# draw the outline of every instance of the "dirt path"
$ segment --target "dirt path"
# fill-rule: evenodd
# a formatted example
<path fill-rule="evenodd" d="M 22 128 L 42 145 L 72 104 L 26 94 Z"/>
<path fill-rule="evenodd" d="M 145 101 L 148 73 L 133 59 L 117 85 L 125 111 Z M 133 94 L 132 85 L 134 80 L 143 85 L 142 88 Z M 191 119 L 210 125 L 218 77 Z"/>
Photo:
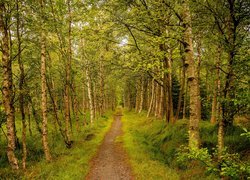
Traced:
<path fill-rule="evenodd" d="M 91 168 L 89 173 L 86 178 L 86 180 L 129 180 L 134 179 L 132 175 L 131 169 L 128 163 L 128 159 L 127 155 L 122 146 L 122 143 L 116 140 L 118 136 L 122 135 L 122 131 L 121 126 L 122 128 L 121 116 L 114 116 L 114 121 L 112 124 L 111 128 L 107 134 L 106 135 L 98 151 L 96 156 L 92 159 L 91 164 Z"/>

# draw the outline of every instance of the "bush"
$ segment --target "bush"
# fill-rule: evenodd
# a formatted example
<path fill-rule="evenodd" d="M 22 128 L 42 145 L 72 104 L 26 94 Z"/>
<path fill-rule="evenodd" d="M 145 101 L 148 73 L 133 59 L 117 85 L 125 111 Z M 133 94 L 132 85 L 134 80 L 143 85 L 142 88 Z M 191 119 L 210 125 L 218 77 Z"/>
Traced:
<path fill-rule="evenodd" d="M 250 175 L 250 165 L 249 163 L 245 163 L 240 160 L 240 156 L 236 153 L 232 154 L 228 153 L 227 149 L 225 149 L 219 159 L 218 154 L 219 153 L 215 150 L 212 154 L 209 154 L 209 152 L 207 148 L 195 149 L 194 148 L 190 149 L 189 147 L 181 146 L 182 147 L 178 150 L 177 157 L 177 161 L 182 165 L 188 166 L 189 163 L 193 161 L 197 161 L 201 163 L 201 165 L 205 166 L 206 169 L 208 173 L 212 173 L 218 177 L 229 177 L 235 179 L 247 179 Z"/>

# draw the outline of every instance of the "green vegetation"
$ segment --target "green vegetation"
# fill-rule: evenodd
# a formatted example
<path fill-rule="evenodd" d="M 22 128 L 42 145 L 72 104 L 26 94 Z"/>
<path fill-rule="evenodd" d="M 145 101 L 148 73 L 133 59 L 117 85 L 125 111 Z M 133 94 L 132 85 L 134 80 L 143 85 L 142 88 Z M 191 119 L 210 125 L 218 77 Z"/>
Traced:
<path fill-rule="evenodd" d="M 125 145 L 131 157 L 131 163 L 139 179 L 186 179 L 247 178 L 250 159 L 249 143 L 250 131 L 250 88 L 249 84 L 250 33 L 250 0 L 181 0 L 64 0 L 0 0 L 0 7 L 0 126 L 0 179 L 34 178 L 39 179 L 81 178 L 87 173 L 89 160 L 95 152 L 112 119 L 118 119 L 123 115 L 122 108 L 130 110 L 124 117 Z M 113 113 L 109 113 L 106 118 L 104 114 L 112 109 Z M 117 142 L 123 141 L 119 136 Z"/>
<path fill-rule="evenodd" d="M 125 146 L 131 158 L 131 163 L 134 170 L 139 179 L 145 179 L 146 177 L 150 179 L 176 179 L 180 178 L 191 179 L 219 179 L 218 172 L 210 170 L 212 165 L 214 169 L 216 164 L 215 156 L 210 155 L 216 147 L 217 141 L 217 135 L 218 127 L 213 125 L 206 121 L 202 121 L 200 124 L 201 130 L 201 146 L 204 148 L 195 153 L 191 153 L 185 154 L 193 157 L 195 156 L 198 158 L 185 158 L 189 161 L 184 162 L 179 160 L 178 153 L 183 152 L 187 148 L 188 140 L 187 128 L 188 120 L 180 120 L 175 123 L 177 124 L 167 124 L 163 121 L 155 118 L 146 118 L 146 115 L 143 113 L 139 115 L 132 112 L 127 112 L 123 119 L 125 136 L 124 136 Z M 247 163 L 249 155 L 248 149 L 250 145 L 250 141 L 246 138 L 240 135 L 245 131 L 237 125 L 226 129 L 225 143 L 232 155 L 230 159 L 229 153 L 224 154 L 228 162 L 236 162 L 233 157 L 239 156 L 238 161 L 242 164 Z M 233 169 L 235 164 L 230 164 L 226 167 L 228 171 Z M 207 166 L 208 162 L 210 162 L 211 167 Z M 235 177 L 240 177 L 240 174 L 235 174 L 239 176 L 232 176 Z M 248 168 L 246 166 L 241 168 Z M 237 155 L 234 153 L 240 153 Z"/>
<path fill-rule="evenodd" d="M 1 149 L 0 164 L 0 175 L 1 179 L 17 179 L 23 177 L 29 179 L 83 179 L 88 172 L 89 168 L 89 162 L 91 158 L 95 155 L 96 151 L 103 139 L 105 134 L 111 126 L 112 118 L 110 111 L 109 113 L 101 118 L 97 119 L 93 125 L 89 126 L 82 127 L 80 132 L 74 134 L 74 140 L 73 145 L 71 149 L 65 148 L 65 144 L 63 142 L 59 133 L 53 132 L 49 135 L 49 140 L 51 144 L 51 151 L 53 155 L 53 162 L 48 163 L 43 158 L 43 154 L 41 142 L 41 138 L 39 134 L 33 134 L 31 138 L 29 135 L 27 139 L 28 151 L 28 166 L 29 168 L 25 171 L 11 171 L 8 167 L 7 157 L 3 149 Z M 6 142 L 1 139 L 1 147 L 5 146 Z M 19 155 L 21 155 L 21 151 L 19 148 L 17 151 Z M 17 129 L 20 128 L 18 123 Z"/>
<path fill-rule="evenodd" d="M 163 154 L 159 151 L 157 146 L 153 146 L 145 137 L 161 126 L 165 126 L 160 121 L 156 121 L 153 123 L 149 121 L 146 121 L 145 115 L 138 115 L 134 113 L 130 112 L 124 115 L 123 119 L 124 141 L 124 145 L 131 159 L 130 160 L 133 170 L 135 174 L 138 179 L 179 179 L 178 172 L 168 167 L 164 163 L 161 159 Z"/>

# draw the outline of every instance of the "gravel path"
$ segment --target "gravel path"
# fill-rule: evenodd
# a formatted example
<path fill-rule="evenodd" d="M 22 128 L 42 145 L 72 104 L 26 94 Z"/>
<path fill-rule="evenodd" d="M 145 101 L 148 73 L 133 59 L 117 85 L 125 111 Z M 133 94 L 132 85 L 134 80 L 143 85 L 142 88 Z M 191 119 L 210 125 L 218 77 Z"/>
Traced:
<path fill-rule="evenodd" d="M 127 155 L 123 148 L 122 143 L 116 138 L 122 135 L 122 127 L 121 116 L 114 116 L 114 120 L 112 124 L 111 128 L 107 134 L 106 135 L 98 151 L 96 156 L 92 159 L 91 164 L 91 168 L 86 178 L 86 180 L 129 180 L 134 179 L 132 175 L 131 167 L 129 166 L 128 159 Z"/>

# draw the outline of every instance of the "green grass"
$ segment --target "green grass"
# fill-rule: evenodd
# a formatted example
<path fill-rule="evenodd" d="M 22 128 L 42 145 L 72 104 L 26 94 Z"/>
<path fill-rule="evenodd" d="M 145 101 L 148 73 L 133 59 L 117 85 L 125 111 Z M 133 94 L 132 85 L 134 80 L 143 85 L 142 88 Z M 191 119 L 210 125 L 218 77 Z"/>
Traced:
<path fill-rule="evenodd" d="M 217 179 L 213 174 L 207 174 L 205 171 L 205 166 L 199 163 L 195 162 L 190 163 L 187 167 L 177 162 L 177 151 L 181 145 L 188 145 L 188 120 L 179 120 L 173 125 L 154 118 L 147 118 L 145 113 L 137 114 L 130 112 L 126 112 L 123 118 L 125 136 L 124 134 L 125 146 L 131 158 L 131 164 L 138 179 Z M 248 151 L 250 144 L 249 140 L 246 138 L 239 135 L 244 132 L 240 127 L 236 126 L 225 129 L 225 145 L 227 146 L 231 153 L 240 153 L 244 161 L 249 154 L 243 154 Z M 200 126 L 201 146 L 209 149 L 210 154 L 215 147 L 216 149 L 218 127 L 210 124 L 208 121 L 201 121 Z"/>
<path fill-rule="evenodd" d="M 199 164 L 195 163 L 191 163 L 187 168 L 176 161 L 176 154 L 180 145 L 187 145 L 188 139 L 187 128 L 188 120 L 178 120 L 175 125 L 168 124 L 164 121 L 153 118 L 146 118 L 146 113 L 137 114 L 130 112 L 125 112 L 123 118 L 123 127 L 124 135 L 116 139 L 117 143 L 124 141 L 124 145 L 129 155 L 133 171 L 137 179 L 168 179 L 172 180 L 181 179 L 215 179 L 214 175 L 209 175 L 205 173 L 205 168 Z M 89 126 L 83 127 L 80 121 L 81 131 L 77 134 L 74 119 L 73 124 L 74 133 L 71 135 L 74 142 L 71 149 L 66 148 L 58 131 L 54 129 L 51 116 L 49 119 L 49 142 L 53 158 L 53 162 L 49 163 L 45 162 L 42 148 L 41 137 L 37 131 L 34 123 L 32 120 L 32 136 L 27 132 L 27 142 L 28 152 L 27 169 L 24 173 L 22 170 L 15 172 L 9 169 L 6 153 L 6 141 L 1 131 L 0 134 L 0 179 L 84 179 L 89 169 L 89 160 L 93 157 L 105 134 L 110 127 L 113 117 L 113 113 L 109 112 L 106 116 L 98 119 L 93 126 Z M 244 160 L 249 161 L 249 150 L 250 142 L 247 138 L 239 135 L 244 131 L 239 126 L 234 126 L 226 129 L 225 144 L 232 153 L 237 152 L 241 154 Z M 217 141 L 217 135 L 218 127 L 213 125 L 206 121 L 202 121 L 200 124 L 201 146 L 208 148 L 210 152 L 216 147 Z M 20 117 L 17 116 L 17 127 L 19 140 L 21 144 L 21 126 Z M 17 150 L 16 153 L 20 163 L 21 157 L 21 150 Z M 115 114 L 122 114 L 122 108 L 117 108 Z"/>
<path fill-rule="evenodd" d="M 170 179 L 179 179 L 178 173 L 172 169 L 167 166 L 157 158 L 154 157 L 159 155 L 153 152 L 154 147 L 150 146 L 147 141 L 143 135 L 145 130 L 149 127 L 148 131 L 152 127 L 157 128 L 155 129 L 161 128 L 161 123 L 155 123 L 159 126 L 150 126 L 151 122 L 145 122 L 145 116 L 139 116 L 138 114 L 130 113 L 125 113 L 123 120 L 124 141 L 124 145 L 128 153 L 130 158 L 130 162 L 132 166 L 136 179 L 147 179 L 151 180 L 153 179 L 158 180 L 163 179 L 165 180 Z"/>
<path fill-rule="evenodd" d="M 28 154 L 27 169 L 24 173 L 22 170 L 14 172 L 10 169 L 8 164 L 6 155 L 4 151 L 6 149 L 1 149 L 1 154 L 0 160 L 2 164 L 0 168 L 0 179 L 67 179 L 83 179 L 87 174 L 89 170 L 89 161 L 95 154 L 106 133 L 110 127 L 113 118 L 111 112 L 107 115 L 111 118 L 104 117 L 97 119 L 94 123 L 94 125 L 90 125 L 82 128 L 79 133 L 74 132 L 72 138 L 74 142 L 71 149 L 66 148 L 59 133 L 54 131 L 52 126 L 49 126 L 49 131 L 51 132 L 49 137 L 51 152 L 53 157 L 53 161 L 51 163 L 47 163 L 44 159 L 41 142 L 40 135 L 33 129 L 34 133 L 31 138 L 28 134 L 27 142 Z M 21 154 L 21 150 L 17 151 L 20 167 Z"/>

